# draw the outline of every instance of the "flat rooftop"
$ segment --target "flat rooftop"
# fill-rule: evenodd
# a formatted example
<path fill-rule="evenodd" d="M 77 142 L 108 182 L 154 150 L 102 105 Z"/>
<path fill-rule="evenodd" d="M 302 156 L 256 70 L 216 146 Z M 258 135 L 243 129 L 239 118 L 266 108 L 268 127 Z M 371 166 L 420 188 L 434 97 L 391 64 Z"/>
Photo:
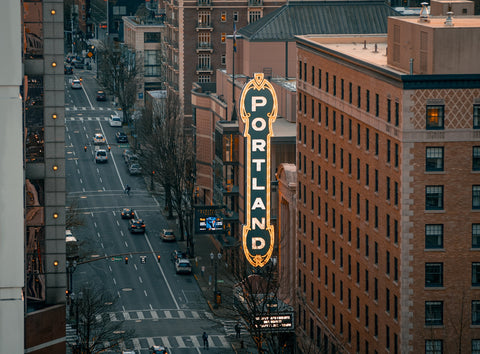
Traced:
<path fill-rule="evenodd" d="M 393 17 L 395 18 L 399 18 L 403 21 L 428 27 L 437 28 L 471 28 L 480 27 L 480 16 L 461 16 L 455 17 L 454 13 L 452 17 L 453 26 L 446 26 L 445 24 L 446 16 L 430 16 L 428 22 L 419 22 L 419 16 Z"/>

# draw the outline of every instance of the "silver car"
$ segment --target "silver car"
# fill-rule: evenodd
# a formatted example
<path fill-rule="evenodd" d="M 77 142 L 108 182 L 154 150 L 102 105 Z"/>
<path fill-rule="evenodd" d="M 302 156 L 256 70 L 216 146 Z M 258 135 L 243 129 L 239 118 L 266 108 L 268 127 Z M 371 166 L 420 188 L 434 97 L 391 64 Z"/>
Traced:
<path fill-rule="evenodd" d="M 141 166 L 138 164 L 131 164 L 129 168 L 129 174 L 132 175 L 137 175 L 141 174 L 142 170 Z"/>

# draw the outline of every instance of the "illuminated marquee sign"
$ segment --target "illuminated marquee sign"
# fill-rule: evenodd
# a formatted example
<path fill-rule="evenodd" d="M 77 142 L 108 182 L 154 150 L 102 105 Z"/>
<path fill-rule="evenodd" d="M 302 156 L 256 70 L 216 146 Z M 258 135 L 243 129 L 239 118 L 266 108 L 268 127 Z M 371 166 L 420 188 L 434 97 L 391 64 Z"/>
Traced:
<path fill-rule="evenodd" d="M 222 208 L 215 206 L 200 206 L 202 207 L 195 206 L 195 233 L 198 234 L 224 233 L 223 223 L 223 219 L 221 215 Z"/>
<path fill-rule="evenodd" d="M 273 252 L 274 240 L 274 227 L 270 223 L 270 186 L 271 156 L 270 139 L 273 134 L 272 125 L 276 118 L 277 112 L 277 98 L 273 86 L 264 77 L 263 73 L 256 73 L 253 79 L 246 84 L 242 92 L 240 103 L 240 114 L 245 125 L 244 136 L 246 140 L 246 159 L 245 163 L 246 175 L 246 223 L 243 227 L 242 236 L 244 254 L 251 265 L 255 267 L 263 267 L 269 260 Z"/>
<path fill-rule="evenodd" d="M 290 331 L 294 330 L 294 313 L 282 313 L 280 314 L 269 315 L 259 316 L 255 316 L 255 326 L 263 331 L 280 332 L 286 331 Z"/>

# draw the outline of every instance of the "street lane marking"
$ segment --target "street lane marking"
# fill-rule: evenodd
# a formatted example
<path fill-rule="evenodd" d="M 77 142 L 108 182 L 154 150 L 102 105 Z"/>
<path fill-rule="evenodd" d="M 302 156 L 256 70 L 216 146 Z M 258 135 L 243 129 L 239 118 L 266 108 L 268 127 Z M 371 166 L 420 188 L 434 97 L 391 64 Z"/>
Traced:
<path fill-rule="evenodd" d="M 110 265 L 109 264 L 109 268 L 111 272 L 113 271 Z"/>
<path fill-rule="evenodd" d="M 111 313 L 109 314 L 110 320 L 111 321 L 117 321 L 115 313 Z"/>
<path fill-rule="evenodd" d="M 144 290 L 144 293 L 146 297 L 148 296 L 146 290 Z"/>
<path fill-rule="evenodd" d="M 166 310 L 165 312 L 164 310 L 165 316 L 167 319 L 171 319 L 172 317 L 172 315 L 170 311 Z"/>
<path fill-rule="evenodd" d="M 160 337 L 165 347 L 169 348 L 171 347 L 170 343 L 168 339 L 168 337 L 163 336 L 161 337 Z"/>
<path fill-rule="evenodd" d="M 104 248 L 105 248 L 103 242 L 101 242 L 101 247 Z"/>
<path fill-rule="evenodd" d="M 97 232 L 97 235 L 100 239 L 101 236 L 99 232 Z"/>
<path fill-rule="evenodd" d="M 150 311 L 150 313 L 152 317 L 152 319 L 159 319 L 158 315 L 157 315 L 156 311 L 152 311 L 154 310 Z"/>
<path fill-rule="evenodd" d="M 113 281 L 116 286 L 116 280 L 117 279 L 113 278 Z"/>
<path fill-rule="evenodd" d="M 80 178 L 80 183 L 83 184 L 82 178 Z"/>
<path fill-rule="evenodd" d="M 95 221 L 94 223 L 94 227 L 97 228 L 97 225 Z"/>
<path fill-rule="evenodd" d="M 186 318 L 185 313 L 182 311 L 178 311 L 179 318 L 184 319 Z"/>
<path fill-rule="evenodd" d="M 155 343 L 153 339 L 154 338 L 149 337 L 148 339 L 147 337 L 147 343 L 149 348 L 155 345 Z"/>
<path fill-rule="evenodd" d="M 120 233 L 123 237 L 124 235 L 124 234 L 122 230 L 120 230 Z"/>
<path fill-rule="evenodd" d="M 194 319 L 199 319 L 200 317 L 197 311 L 191 311 L 192 315 Z"/>
<path fill-rule="evenodd" d="M 139 275 L 138 279 L 139 278 L 140 283 L 143 283 L 143 281 L 141 277 Z"/>
<path fill-rule="evenodd" d="M 180 336 L 176 336 L 175 338 L 178 344 L 178 348 L 186 348 L 186 346 L 183 340 Z"/>
<path fill-rule="evenodd" d="M 135 338 L 133 338 L 132 341 L 134 346 L 136 350 L 140 350 L 141 348 L 141 347 L 139 339 Z"/>
<path fill-rule="evenodd" d="M 125 245 L 128 249 L 128 245 L 126 241 L 125 240 Z"/>
<path fill-rule="evenodd" d="M 117 226 L 120 226 L 119 222 L 120 221 L 116 220 Z"/>
<path fill-rule="evenodd" d="M 135 271 L 136 270 L 138 270 L 136 264 L 134 264 Z"/>
<path fill-rule="evenodd" d="M 138 319 L 142 320 L 145 319 L 143 312 L 139 311 L 137 313 Z"/>

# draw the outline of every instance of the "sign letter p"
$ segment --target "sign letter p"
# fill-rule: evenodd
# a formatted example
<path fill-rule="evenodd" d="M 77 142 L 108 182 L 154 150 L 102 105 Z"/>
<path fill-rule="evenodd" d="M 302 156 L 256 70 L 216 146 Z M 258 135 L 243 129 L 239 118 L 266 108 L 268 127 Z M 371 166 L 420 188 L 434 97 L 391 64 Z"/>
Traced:
<path fill-rule="evenodd" d="M 260 96 L 252 96 L 252 112 L 254 112 L 256 111 L 256 107 L 262 107 L 266 105 L 267 101 L 266 97 Z"/>

